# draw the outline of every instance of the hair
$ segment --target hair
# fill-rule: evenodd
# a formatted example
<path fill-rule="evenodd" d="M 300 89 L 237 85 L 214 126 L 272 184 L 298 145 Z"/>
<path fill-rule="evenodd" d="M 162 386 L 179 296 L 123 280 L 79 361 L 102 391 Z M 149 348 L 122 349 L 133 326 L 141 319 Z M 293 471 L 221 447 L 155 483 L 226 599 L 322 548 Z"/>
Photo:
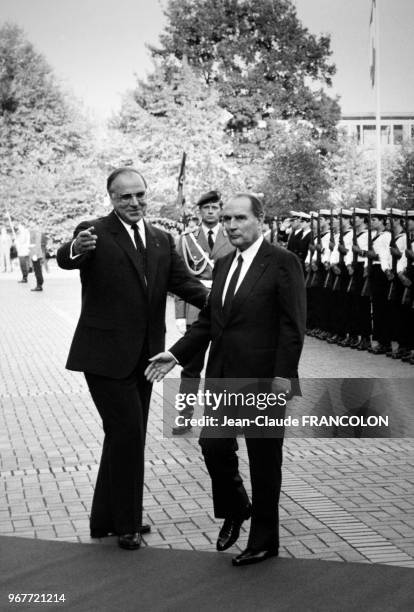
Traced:
<path fill-rule="evenodd" d="M 262 201 L 256 196 L 250 193 L 240 192 L 235 195 L 236 198 L 245 197 L 250 200 L 251 206 L 251 210 L 255 217 L 262 220 L 264 216 L 264 207 Z"/>
<path fill-rule="evenodd" d="M 117 168 L 110 173 L 107 179 L 106 187 L 109 194 L 112 185 L 116 178 L 122 174 L 130 173 L 134 173 L 138 175 L 144 183 L 146 189 L 147 188 L 147 184 L 144 177 L 138 170 L 131 166 L 126 166 Z"/>
<path fill-rule="evenodd" d="M 221 207 L 222 205 L 221 194 L 220 192 L 216 190 L 212 190 L 202 195 L 197 202 L 196 206 L 201 207 L 210 203 L 219 203 Z"/>

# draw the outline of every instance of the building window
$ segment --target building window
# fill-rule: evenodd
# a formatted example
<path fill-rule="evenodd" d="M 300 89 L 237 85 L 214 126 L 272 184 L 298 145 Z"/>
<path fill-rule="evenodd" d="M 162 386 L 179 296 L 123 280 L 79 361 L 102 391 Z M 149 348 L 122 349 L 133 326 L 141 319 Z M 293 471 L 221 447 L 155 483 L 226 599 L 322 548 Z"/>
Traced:
<path fill-rule="evenodd" d="M 393 143 L 397 145 L 402 144 L 403 140 L 403 127 L 400 123 L 399 125 L 394 124 L 393 127 Z"/>
<path fill-rule="evenodd" d="M 369 146 L 374 147 L 376 143 L 376 129 L 375 125 L 363 125 L 363 144 L 366 146 L 371 147 Z"/>

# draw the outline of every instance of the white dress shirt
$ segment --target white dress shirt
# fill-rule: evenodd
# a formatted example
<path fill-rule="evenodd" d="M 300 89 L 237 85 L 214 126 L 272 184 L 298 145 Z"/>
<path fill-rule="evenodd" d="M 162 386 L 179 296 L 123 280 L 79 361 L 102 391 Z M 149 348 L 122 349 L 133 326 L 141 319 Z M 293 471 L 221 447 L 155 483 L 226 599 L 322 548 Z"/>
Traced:
<path fill-rule="evenodd" d="M 224 302 L 230 280 L 237 266 L 238 258 L 239 255 L 242 255 L 243 262 L 241 268 L 240 273 L 237 284 L 235 290 L 235 295 L 250 267 L 263 241 L 263 236 L 260 236 L 252 245 L 243 251 L 237 250 L 234 258 L 229 270 L 225 283 L 223 291 L 222 300 L 222 305 Z"/>
<path fill-rule="evenodd" d="M 135 244 L 134 233 L 133 229 L 131 228 L 131 224 L 127 223 L 121 219 L 117 213 L 115 212 L 116 215 L 127 231 L 135 247 L 138 248 L 138 245 Z M 144 247 L 146 247 L 145 225 L 143 219 L 141 218 L 137 223 L 139 234 L 143 243 Z"/>
<path fill-rule="evenodd" d="M 207 242 L 208 240 L 209 231 L 212 231 L 212 238 L 214 242 L 216 241 L 220 226 L 219 222 L 213 227 L 206 226 L 206 225 L 202 223 L 201 226 L 203 232 L 204 232 Z"/>

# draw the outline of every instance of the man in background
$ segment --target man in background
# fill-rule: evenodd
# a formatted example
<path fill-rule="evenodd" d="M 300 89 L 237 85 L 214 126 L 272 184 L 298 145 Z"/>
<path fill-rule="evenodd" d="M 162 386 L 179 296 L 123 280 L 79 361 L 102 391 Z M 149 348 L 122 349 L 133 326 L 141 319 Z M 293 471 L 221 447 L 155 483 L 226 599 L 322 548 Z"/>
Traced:
<path fill-rule="evenodd" d="M 197 278 L 210 290 L 212 283 L 212 276 L 215 263 L 217 259 L 224 256 L 235 249 L 229 241 L 227 234 L 220 223 L 222 208 L 221 193 L 215 189 L 202 195 L 197 203 L 201 220 L 201 224 L 186 229 L 180 237 L 177 249 L 184 261 L 189 272 Z M 191 360 L 184 365 L 181 374 L 180 393 L 197 393 L 199 387 L 200 377 L 204 365 L 205 351 L 200 351 L 192 356 Z M 177 326 L 181 333 L 185 332 L 198 317 L 199 309 L 176 297 L 176 320 Z M 191 425 L 176 425 L 172 431 L 173 435 L 180 435 L 191 429 Z M 187 404 L 181 413 L 184 418 L 193 416 L 194 409 L 192 405 Z"/>

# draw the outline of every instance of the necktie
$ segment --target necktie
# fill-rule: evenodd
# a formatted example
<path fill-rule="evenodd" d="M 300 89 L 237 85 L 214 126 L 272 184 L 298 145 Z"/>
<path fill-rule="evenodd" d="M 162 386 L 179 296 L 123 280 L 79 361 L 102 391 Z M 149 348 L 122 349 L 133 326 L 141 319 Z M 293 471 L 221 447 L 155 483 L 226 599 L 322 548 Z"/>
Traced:
<path fill-rule="evenodd" d="M 144 277 L 146 274 L 146 251 L 136 223 L 135 223 L 130 226 L 134 233 L 134 238 L 137 251 L 139 254 L 138 258 Z"/>
<path fill-rule="evenodd" d="M 229 314 L 231 307 L 232 302 L 235 292 L 241 269 L 243 262 L 243 258 L 241 254 L 238 257 L 237 265 L 231 277 L 224 300 L 223 309 L 225 316 Z"/>
<path fill-rule="evenodd" d="M 214 231 L 210 229 L 208 232 L 208 245 L 210 249 L 211 250 L 212 250 L 214 246 L 213 232 Z"/>

